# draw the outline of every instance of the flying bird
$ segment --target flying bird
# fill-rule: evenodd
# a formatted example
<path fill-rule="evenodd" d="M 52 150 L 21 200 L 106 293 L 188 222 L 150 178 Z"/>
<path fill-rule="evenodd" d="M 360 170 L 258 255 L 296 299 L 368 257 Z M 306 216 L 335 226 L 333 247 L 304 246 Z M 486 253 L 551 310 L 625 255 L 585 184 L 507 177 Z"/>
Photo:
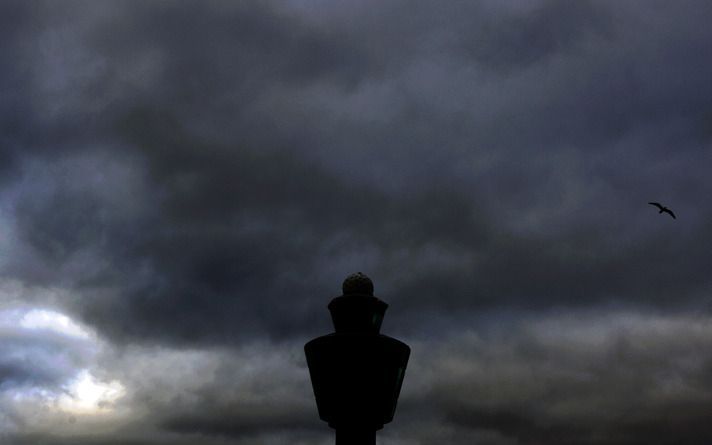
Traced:
<path fill-rule="evenodd" d="M 668 208 L 663 206 L 659 203 L 655 202 L 649 202 L 649 204 L 655 206 L 659 209 L 659 213 L 663 213 L 663 212 L 667 213 L 671 215 L 673 219 L 677 219 L 676 218 L 673 212 Z"/>

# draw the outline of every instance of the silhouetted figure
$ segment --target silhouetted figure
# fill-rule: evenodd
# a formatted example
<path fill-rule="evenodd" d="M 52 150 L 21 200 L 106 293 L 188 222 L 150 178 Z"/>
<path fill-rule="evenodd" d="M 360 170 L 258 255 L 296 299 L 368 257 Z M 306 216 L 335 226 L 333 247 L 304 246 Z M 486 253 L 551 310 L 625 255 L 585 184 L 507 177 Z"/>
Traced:
<path fill-rule="evenodd" d="M 668 208 L 663 206 L 659 203 L 655 202 L 649 202 L 649 204 L 656 206 L 659 210 L 658 214 L 659 213 L 663 213 L 664 212 L 669 214 L 673 217 L 672 218 L 676 219 L 676 218 L 673 212 Z"/>
<path fill-rule="evenodd" d="M 384 314 L 388 305 L 373 295 L 373 282 L 361 272 L 346 277 L 342 287 L 344 295 L 334 298 L 328 306 L 336 332 L 309 341 L 305 346 L 305 351 L 315 397 L 320 418 L 336 430 L 336 445 L 376 445 L 376 432 L 393 419 L 410 351 L 407 345 L 397 340 L 379 333 Z"/>

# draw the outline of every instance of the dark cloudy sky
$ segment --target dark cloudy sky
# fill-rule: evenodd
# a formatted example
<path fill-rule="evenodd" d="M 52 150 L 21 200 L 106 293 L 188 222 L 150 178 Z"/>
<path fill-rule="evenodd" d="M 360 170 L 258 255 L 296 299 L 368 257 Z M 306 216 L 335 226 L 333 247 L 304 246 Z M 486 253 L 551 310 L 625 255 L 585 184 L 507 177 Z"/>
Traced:
<path fill-rule="evenodd" d="M 376 295 L 391 304 L 382 331 L 411 344 L 412 353 L 395 420 L 378 434 L 381 444 L 708 444 L 712 442 L 712 92 L 712 4 L 708 1 L 513 1 L 283 0 L 252 2 L 3 1 L 0 10 L 0 442 L 20 445 L 333 444 L 333 432 L 318 419 L 302 348 L 307 339 L 333 331 L 326 307 L 347 274 L 361 270 L 375 280 Z M 648 200 L 670 205 L 679 218 L 657 213 Z"/>

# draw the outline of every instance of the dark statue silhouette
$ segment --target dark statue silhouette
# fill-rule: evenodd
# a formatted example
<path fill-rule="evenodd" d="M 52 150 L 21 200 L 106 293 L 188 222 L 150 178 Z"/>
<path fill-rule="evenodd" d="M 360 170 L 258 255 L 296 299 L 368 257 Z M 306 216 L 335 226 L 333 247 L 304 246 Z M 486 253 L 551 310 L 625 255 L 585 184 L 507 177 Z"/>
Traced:
<path fill-rule="evenodd" d="M 656 206 L 659 210 L 658 214 L 659 213 L 663 213 L 664 212 L 670 214 L 670 216 L 674 219 L 676 219 L 676 217 L 672 211 L 668 208 L 663 206 L 659 203 L 655 202 L 650 202 L 648 203 L 654 206 Z"/>
<path fill-rule="evenodd" d="M 335 298 L 328 305 L 336 332 L 309 341 L 305 346 L 305 351 L 319 416 L 336 430 L 336 445 L 375 445 L 376 432 L 393 419 L 411 348 L 404 343 L 379 333 L 387 304 L 373 295 L 373 284 L 367 276 L 359 272 L 346 278 L 343 284 L 343 295 Z"/>

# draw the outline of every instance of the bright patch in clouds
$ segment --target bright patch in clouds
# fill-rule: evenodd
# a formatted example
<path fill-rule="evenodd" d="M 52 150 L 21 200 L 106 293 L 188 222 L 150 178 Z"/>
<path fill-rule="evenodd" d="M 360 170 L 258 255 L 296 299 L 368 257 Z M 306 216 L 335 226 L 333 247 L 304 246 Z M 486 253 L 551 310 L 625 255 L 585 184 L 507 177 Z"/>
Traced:
<path fill-rule="evenodd" d="M 89 338 L 90 334 L 84 329 L 68 317 L 55 311 L 43 309 L 32 309 L 25 313 L 19 321 L 19 325 L 23 328 L 30 329 L 45 329 L 53 331 L 57 333 L 79 338 Z"/>
<path fill-rule="evenodd" d="M 33 376 L 24 379 L 14 376 L 4 381 L 5 387 L 0 386 L 0 399 L 7 395 L 6 401 L 12 405 L 12 409 L 30 412 L 63 413 L 78 416 L 106 414 L 114 411 L 114 405 L 126 392 L 123 384 L 117 380 L 96 378 L 97 357 L 105 345 L 98 336 L 68 316 L 55 310 L 44 308 L 13 307 L 0 310 L 0 349 L 4 349 L 0 364 L 15 374 Z"/>
<path fill-rule="evenodd" d="M 119 381 L 103 382 L 96 379 L 87 369 L 81 371 L 77 377 L 66 386 L 67 394 L 63 394 L 58 400 L 58 406 L 61 410 L 75 414 L 96 414 L 108 412 L 112 410 L 113 404 L 125 394 L 125 389 Z"/>

